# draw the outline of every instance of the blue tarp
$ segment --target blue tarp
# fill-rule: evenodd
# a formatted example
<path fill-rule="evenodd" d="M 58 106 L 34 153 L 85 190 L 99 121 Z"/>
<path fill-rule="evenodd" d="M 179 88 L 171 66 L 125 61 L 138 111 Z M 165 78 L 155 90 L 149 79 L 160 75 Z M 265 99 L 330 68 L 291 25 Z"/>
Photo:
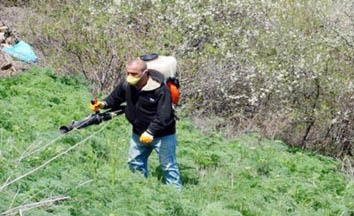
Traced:
<path fill-rule="evenodd" d="M 31 46 L 25 42 L 24 41 L 20 41 L 14 45 L 10 47 L 6 47 L 2 49 L 2 51 L 14 57 L 27 63 L 35 63 L 38 61 L 38 57 L 35 54 Z"/>

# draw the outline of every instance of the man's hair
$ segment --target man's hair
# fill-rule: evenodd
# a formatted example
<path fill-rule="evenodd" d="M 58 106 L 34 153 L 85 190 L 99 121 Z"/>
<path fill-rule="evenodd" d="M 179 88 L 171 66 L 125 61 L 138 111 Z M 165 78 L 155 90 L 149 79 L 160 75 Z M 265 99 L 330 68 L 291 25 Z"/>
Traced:
<path fill-rule="evenodd" d="M 136 59 L 128 61 L 127 66 L 138 66 L 142 68 L 142 72 L 143 71 L 147 69 L 147 65 L 143 60 L 139 59 Z"/>

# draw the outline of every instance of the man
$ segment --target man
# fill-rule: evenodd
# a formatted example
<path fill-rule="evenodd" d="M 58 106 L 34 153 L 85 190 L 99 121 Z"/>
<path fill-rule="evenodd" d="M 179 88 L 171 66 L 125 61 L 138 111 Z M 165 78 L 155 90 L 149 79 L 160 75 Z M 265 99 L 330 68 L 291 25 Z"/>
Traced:
<path fill-rule="evenodd" d="M 126 102 L 125 113 L 126 117 L 133 127 L 133 133 L 130 142 L 129 157 L 128 162 L 129 166 L 133 171 L 137 170 L 142 172 L 146 178 L 148 175 L 148 171 L 147 160 L 153 149 L 158 153 L 160 165 L 163 171 L 164 181 L 167 184 L 173 184 L 180 190 L 182 186 L 179 171 L 176 159 L 176 125 L 174 113 L 172 106 L 171 96 L 169 91 L 165 84 L 163 75 L 156 71 L 147 69 L 146 63 L 139 59 L 128 62 L 126 66 L 126 80 L 120 83 L 113 91 L 110 95 L 103 100 L 90 107 L 92 111 L 97 111 L 102 108 L 111 108 L 118 107 L 121 103 Z"/>

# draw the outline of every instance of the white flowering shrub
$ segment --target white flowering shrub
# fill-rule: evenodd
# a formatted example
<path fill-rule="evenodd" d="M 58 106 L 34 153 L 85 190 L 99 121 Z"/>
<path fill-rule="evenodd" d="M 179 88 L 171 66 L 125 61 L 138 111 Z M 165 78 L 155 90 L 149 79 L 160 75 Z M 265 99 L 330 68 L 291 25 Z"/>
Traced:
<path fill-rule="evenodd" d="M 96 92 L 111 90 L 122 77 L 126 60 L 150 52 L 176 56 L 179 61 L 179 75 L 182 81 L 182 104 L 187 105 L 192 114 L 215 115 L 224 119 L 220 125 L 230 125 L 240 131 L 257 129 L 266 136 L 285 139 L 291 145 L 318 150 L 331 155 L 341 156 L 353 154 L 353 105 L 354 56 L 353 3 L 349 1 L 282 0 L 276 1 L 250 0 L 217 1 L 155 0 L 120 0 L 104 1 L 82 0 L 78 1 L 68 0 L 34 1 L 33 7 L 40 13 L 45 14 L 48 18 L 40 25 L 30 25 L 35 35 L 33 43 L 40 47 L 47 56 L 52 67 L 66 73 L 82 73 L 96 85 Z"/>
<path fill-rule="evenodd" d="M 27 4 L 30 0 L 2 0 L 0 4 L 4 4 L 2 5 L 9 7 L 18 6 L 22 6 Z"/>

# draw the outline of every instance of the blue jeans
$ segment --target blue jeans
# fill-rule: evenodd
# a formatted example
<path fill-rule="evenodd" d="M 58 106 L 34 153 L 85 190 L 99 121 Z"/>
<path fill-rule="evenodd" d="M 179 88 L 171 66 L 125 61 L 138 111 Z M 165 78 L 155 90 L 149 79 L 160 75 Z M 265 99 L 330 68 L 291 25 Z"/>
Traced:
<path fill-rule="evenodd" d="M 137 170 L 142 172 L 146 178 L 148 175 L 148 168 L 147 164 L 149 155 L 151 154 L 152 150 L 156 151 L 159 157 L 160 166 L 163 171 L 164 183 L 167 184 L 172 184 L 176 186 L 176 188 L 181 189 L 182 185 L 176 158 L 176 146 L 177 142 L 175 134 L 157 138 L 155 138 L 151 144 L 142 144 L 139 140 L 139 136 L 133 132 L 130 142 L 129 156 L 128 163 L 131 170 L 133 171 Z"/>

